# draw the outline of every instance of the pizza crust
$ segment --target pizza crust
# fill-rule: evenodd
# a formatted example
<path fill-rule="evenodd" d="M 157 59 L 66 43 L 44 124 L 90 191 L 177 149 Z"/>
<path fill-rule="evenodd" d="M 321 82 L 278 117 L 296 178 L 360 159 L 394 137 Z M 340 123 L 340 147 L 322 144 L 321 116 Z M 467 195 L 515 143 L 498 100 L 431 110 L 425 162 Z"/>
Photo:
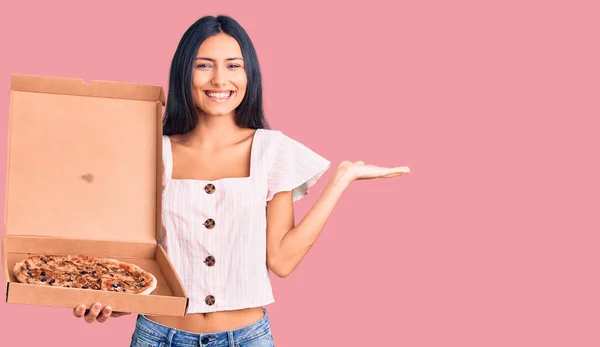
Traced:
<path fill-rule="evenodd" d="M 153 292 L 156 288 L 157 284 L 157 281 L 154 275 L 150 274 L 149 274 L 152 279 L 150 286 L 146 289 L 138 294 L 139 295 L 148 295 Z"/>
<path fill-rule="evenodd" d="M 13 270 L 15 276 L 19 282 L 23 283 L 27 283 L 27 277 L 24 272 L 19 271 L 19 270 L 24 262 L 20 262 L 16 264 Z"/>

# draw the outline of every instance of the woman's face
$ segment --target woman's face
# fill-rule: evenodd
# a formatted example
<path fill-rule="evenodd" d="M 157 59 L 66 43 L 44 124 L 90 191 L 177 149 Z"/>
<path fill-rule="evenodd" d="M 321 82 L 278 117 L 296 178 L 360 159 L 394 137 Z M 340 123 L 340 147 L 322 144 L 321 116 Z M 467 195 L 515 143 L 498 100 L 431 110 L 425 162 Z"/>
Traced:
<path fill-rule="evenodd" d="M 197 108 L 204 114 L 217 116 L 234 114 L 235 110 L 241 103 L 246 92 L 247 80 L 240 46 L 234 38 L 224 33 L 220 33 L 205 40 L 198 49 L 192 75 L 194 101 Z"/>

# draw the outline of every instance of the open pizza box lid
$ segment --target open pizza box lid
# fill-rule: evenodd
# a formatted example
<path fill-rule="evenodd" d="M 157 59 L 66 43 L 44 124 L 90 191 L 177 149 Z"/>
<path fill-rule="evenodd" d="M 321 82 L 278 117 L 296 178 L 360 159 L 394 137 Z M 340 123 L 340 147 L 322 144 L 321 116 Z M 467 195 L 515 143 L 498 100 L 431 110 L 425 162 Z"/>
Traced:
<path fill-rule="evenodd" d="M 5 225 L 7 235 L 36 236 L 59 238 L 124 241 L 155 243 L 160 229 L 160 201 L 161 115 L 165 97 L 162 87 L 115 82 L 93 81 L 88 83 L 79 79 L 17 75 L 13 75 L 11 81 L 11 112 L 8 135 L 8 159 Z"/>
<path fill-rule="evenodd" d="M 162 111 L 166 98 L 161 87 L 128 83 L 100 81 L 86 82 L 80 79 L 19 75 L 13 75 L 11 81 L 5 216 L 6 234 L 3 239 L 3 274 L 6 284 L 6 301 L 10 303 L 73 308 L 82 302 L 89 306 L 96 302 L 109 303 L 115 311 L 181 316 L 186 314 L 189 300 L 174 268 L 157 238 L 161 230 L 162 159 Z M 12 272 L 12 266 L 29 255 L 38 253 L 104 256 L 137 265 L 156 276 L 157 286 L 150 296 L 74 288 L 53 287 L 19 283 Z"/>

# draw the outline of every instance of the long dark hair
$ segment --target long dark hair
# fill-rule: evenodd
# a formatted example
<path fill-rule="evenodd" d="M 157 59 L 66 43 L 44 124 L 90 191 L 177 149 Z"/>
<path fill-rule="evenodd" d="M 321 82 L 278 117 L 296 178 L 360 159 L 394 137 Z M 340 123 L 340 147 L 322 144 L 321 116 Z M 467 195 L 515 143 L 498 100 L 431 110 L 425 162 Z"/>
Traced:
<path fill-rule="evenodd" d="M 169 80 L 169 87 L 163 123 L 163 135 L 184 134 L 194 129 L 198 122 L 197 109 L 194 102 L 192 90 L 192 71 L 198 49 L 204 40 L 219 33 L 225 33 L 236 39 L 241 49 L 247 80 L 246 93 L 241 103 L 237 108 L 235 114 L 235 121 L 238 126 L 255 129 L 261 128 L 265 129 L 269 128 L 263 112 L 261 73 L 255 49 L 249 36 L 239 23 L 226 15 L 215 16 L 206 16 L 199 19 L 186 30 L 178 45 L 172 61 Z"/>

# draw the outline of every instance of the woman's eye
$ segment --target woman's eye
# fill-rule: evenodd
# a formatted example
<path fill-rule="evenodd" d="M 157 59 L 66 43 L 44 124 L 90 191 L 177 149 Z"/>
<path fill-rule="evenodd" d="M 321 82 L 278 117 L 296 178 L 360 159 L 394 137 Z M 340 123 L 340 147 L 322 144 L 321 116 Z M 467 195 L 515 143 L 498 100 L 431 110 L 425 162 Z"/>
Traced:
<path fill-rule="evenodd" d="M 207 68 L 211 68 L 213 67 L 209 64 L 199 64 L 198 63 L 197 68 L 201 68 L 203 69 Z M 228 65 L 228 68 L 238 68 L 242 67 L 238 64 L 232 64 Z"/>

